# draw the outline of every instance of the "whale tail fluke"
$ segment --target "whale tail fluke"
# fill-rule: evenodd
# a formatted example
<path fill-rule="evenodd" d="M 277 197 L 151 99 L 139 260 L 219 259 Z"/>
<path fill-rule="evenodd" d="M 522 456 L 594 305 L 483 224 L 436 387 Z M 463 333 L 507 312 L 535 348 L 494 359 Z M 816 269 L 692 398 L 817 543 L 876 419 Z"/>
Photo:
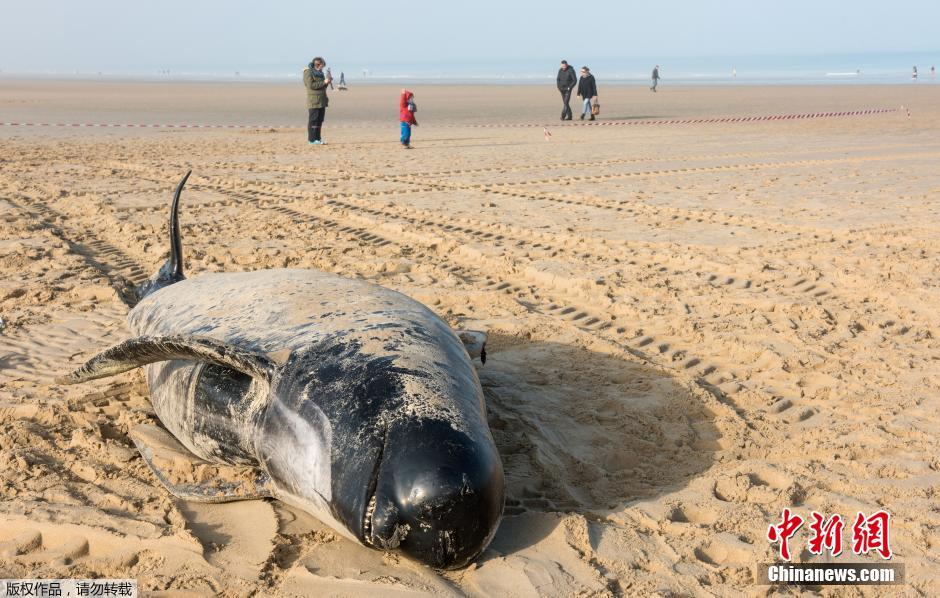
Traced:
<path fill-rule="evenodd" d="M 136 287 L 135 293 L 137 301 L 160 289 L 185 279 L 178 213 L 179 203 L 181 192 L 192 171 L 190 169 L 177 185 L 173 198 L 170 211 L 169 226 L 170 256 L 156 274 L 147 281 Z"/>

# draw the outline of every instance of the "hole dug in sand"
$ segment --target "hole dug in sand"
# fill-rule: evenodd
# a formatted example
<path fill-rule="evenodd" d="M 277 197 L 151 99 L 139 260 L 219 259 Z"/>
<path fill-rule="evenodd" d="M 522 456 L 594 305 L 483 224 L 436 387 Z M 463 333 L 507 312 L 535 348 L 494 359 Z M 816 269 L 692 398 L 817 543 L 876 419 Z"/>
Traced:
<path fill-rule="evenodd" d="M 683 385 L 663 371 L 636 362 L 575 347 L 547 342 L 512 346 L 494 351 L 480 375 L 488 406 L 490 425 L 504 464 L 507 486 L 507 516 L 537 513 L 573 513 L 595 518 L 623 509 L 628 502 L 643 498 L 653 498 L 680 489 L 711 466 L 719 434 L 697 388 Z M 505 523 L 494 540 L 494 547 L 522 549 L 526 547 L 502 537 Z M 701 520 L 695 513 L 676 512 L 676 521 Z M 529 544 L 540 541 L 527 536 Z"/>

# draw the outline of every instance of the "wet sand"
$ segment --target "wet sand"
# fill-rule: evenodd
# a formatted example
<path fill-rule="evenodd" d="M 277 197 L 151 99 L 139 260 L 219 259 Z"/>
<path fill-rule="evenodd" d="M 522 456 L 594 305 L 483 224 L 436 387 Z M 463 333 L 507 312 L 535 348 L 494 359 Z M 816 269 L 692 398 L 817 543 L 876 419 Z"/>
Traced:
<path fill-rule="evenodd" d="M 936 240 L 940 231 L 940 86 L 727 87 L 607 87 L 600 79 L 601 123 L 811 113 L 904 106 L 912 110 L 852 117 L 706 124 L 570 126 L 559 123 L 560 100 L 551 86 L 415 86 L 419 112 L 411 152 L 398 148 L 397 86 L 363 86 L 332 94 L 321 148 L 306 145 L 302 85 L 55 82 L 0 79 L 0 122 L 213 124 L 262 125 L 245 129 L 181 129 L 0 127 L 0 577 L 131 577 L 156 595 L 335 594 L 608 595 L 764 595 L 753 567 L 775 557 L 765 533 L 786 506 L 807 517 L 812 510 L 853 518 L 883 508 L 891 512 L 894 559 L 906 566 L 909 594 L 936 594 L 940 367 L 940 253 Z M 127 436 L 137 423 L 156 424 L 139 371 L 71 388 L 52 381 L 104 347 L 129 337 L 121 294 L 156 271 L 168 250 L 164 227 L 172 188 L 186 169 L 194 169 L 181 209 L 188 274 L 298 266 L 364 278 L 414 296 L 455 326 L 490 330 L 489 361 L 479 372 L 508 481 L 507 513 L 495 540 L 477 564 L 445 575 L 350 542 L 302 512 L 274 500 L 203 505 L 178 501 L 163 490 Z M 798 560 L 809 560 L 804 531 L 790 544 Z M 853 592 L 819 587 L 824 595 Z"/>

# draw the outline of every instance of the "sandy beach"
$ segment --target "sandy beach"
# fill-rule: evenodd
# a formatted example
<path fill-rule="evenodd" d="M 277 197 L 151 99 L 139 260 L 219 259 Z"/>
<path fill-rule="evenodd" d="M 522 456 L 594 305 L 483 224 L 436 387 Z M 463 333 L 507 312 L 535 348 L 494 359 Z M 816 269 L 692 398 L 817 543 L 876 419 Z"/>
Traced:
<path fill-rule="evenodd" d="M 889 511 L 893 557 L 907 572 L 898 595 L 936 595 L 940 589 L 940 403 L 940 86 L 723 86 L 679 87 L 607 86 L 598 76 L 601 127 L 559 122 L 560 100 L 553 86 L 416 85 L 419 122 L 410 152 L 398 147 L 397 86 L 369 85 L 332 93 L 320 148 L 306 145 L 303 84 L 122 82 L 0 79 L 0 123 L 248 125 L 244 128 L 0 127 L 0 577 L 132 577 L 152 596 L 456 595 L 523 596 L 768 595 L 771 587 L 756 585 L 755 566 L 775 559 L 777 549 L 765 536 L 783 509 L 843 515 L 851 523 L 857 512 Z M 100 350 L 127 338 L 125 293 L 157 270 L 167 255 L 166 218 L 173 187 L 192 168 L 180 215 L 188 274 L 287 267 L 313 268 L 373 281 L 418 299 L 455 327 L 489 330 L 488 362 L 478 370 L 508 483 L 506 515 L 492 544 L 475 565 L 443 574 L 347 540 L 303 512 L 274 500 L 213 505 L 182 502 L 166 492 L 138 454 L 128 434 L 137 424 L 157 424 L 140 371 L 73 387 L 53 382 Z M 704 118 L 812 114 L 890 108 L 881 114 L 719 123 L 674 123 Z M 877 595 L 874 589 L 810 586 L 807 595 Z M 798 561 L 811 561 L 804 528 L 790 543 Z M 855 556 L 849 546 L 836 562 L 883 562 L 877 555 Z"/>

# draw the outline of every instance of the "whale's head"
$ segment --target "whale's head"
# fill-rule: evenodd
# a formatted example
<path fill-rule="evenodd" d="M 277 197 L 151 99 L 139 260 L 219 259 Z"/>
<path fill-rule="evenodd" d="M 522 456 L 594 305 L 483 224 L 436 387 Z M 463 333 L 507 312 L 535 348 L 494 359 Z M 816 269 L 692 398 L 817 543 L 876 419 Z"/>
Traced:
<path fill-rule="evenodd" d="M 504 482 L 501 462 L 488 428 L 480 382 L 459 340 L 450 331 L 442 348 L 438 338 L 425 333 L 394 330 L 385 337 L 410 339 L 410 351 L 387 341 L 377 345 L 368 338 L 336 337 L 292 355 L 279 371 L 263 426 L 265 465 L 275 481 L 288 487 L 289 492 L 312 503 L 328 504 L 334 518 L 352 537 L 379 550 L 397 550 L 409 557 L 436 568 L 455 568 L 465 565 L 483 551 L 494 534 L 503 510 Z"/>
<path fill-rule="evenodd" d="M 466 565 L 483 551 L 494 535 L 503 510 L 504 484 L 502 466 L 492 442 L 483 442 L 439 420 L 417 419 L 393 424 L 389 429 L 375 485 L 364 519 L 364 540 L 379 549 L 398 549 L 410 557 L 436 568 L 456 568 Z"/>

